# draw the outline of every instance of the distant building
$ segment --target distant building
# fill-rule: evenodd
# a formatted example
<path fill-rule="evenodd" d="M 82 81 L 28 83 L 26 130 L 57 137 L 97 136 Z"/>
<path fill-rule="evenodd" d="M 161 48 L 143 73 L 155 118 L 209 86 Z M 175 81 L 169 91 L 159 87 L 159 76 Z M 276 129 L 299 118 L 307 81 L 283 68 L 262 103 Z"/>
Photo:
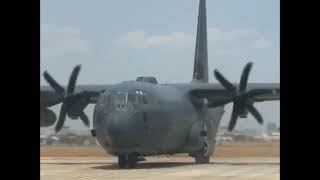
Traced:
<path fill-rule="evenodd" d="M 233 138 L 232 137 L 224 136 L 216 136 L 216 141 L 223 141 L 232 142 L 233 140 Z"/>
<path fill-rule="evenodd" d="M 280 140 L 280 132 L 273 132 L 271 135 L 271 140 Z"/>
<path fill-rule="evenodd" d="M 216 141 L 226 141 L 230 142 L 234 140 L 233 139 L 230 132 L 229 132 L 227 127 L 222 126 L 220 127 L 219 128 L 219 129 L 216 135 Z"/>
<path fill-rule="evenodd" d="M 270 122 L 267 124 L 267 133 L 270 137 L 272 133 L 273 132 L 277 131 L 277 128 L 276 123 Z"/>

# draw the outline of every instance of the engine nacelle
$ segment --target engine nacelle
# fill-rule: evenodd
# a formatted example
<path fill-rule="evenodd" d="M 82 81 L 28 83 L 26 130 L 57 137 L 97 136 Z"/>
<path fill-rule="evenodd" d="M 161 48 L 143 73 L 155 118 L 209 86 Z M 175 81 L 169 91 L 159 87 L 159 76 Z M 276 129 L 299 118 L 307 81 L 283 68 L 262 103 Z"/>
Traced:
<path fill-rule="evenodd" d="M 242 118 L 247 118 L 249 112 L 247 112 L 249 111 L 245 109 L 243 113 L 239 114 L 239 117 Z"/>
<path fill-rule="evenodd" d="M 242 113 L 239 114 L 239 117 L 242 118 L 247 118 L 249 111 L 246 109 L 244 109 Z M 253 106 L 254 104 L 254 100 L 250 100 L 249 104 Z"/>
<path fill-rule="evenodd" d="M 158 84 L 157 79 L 154 77 L 139 77 L 135 80 L 141 82 L 145 82 L 154 84 Z"/>
<path fill-rule="evenodd" d="M 48 109 L 40 109 L 40 127 L 48 127 L 54 125 L 57 119 L 56 115 L 52 110 Z"/>

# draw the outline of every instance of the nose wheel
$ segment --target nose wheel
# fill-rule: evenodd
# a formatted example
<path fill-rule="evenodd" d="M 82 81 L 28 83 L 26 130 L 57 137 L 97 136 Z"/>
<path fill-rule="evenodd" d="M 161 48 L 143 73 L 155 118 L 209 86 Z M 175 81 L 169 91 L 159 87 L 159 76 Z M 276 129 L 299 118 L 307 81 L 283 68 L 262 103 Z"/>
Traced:
<path fill-rule="evenodd" d="M 119 155 L 118 158 L 118 162 L 119 168 L 126 169 L 134 168 L 137 162 L 138 158 L 138 156 L 131 154 L 128 155 L 128 154 L 124 155 Z"/>

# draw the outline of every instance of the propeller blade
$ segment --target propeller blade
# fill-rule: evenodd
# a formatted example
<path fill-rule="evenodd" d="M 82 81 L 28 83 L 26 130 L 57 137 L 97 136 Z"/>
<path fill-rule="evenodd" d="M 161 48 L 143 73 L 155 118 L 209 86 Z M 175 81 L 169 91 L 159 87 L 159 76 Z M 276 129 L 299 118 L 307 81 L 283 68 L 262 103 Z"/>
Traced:
<path fill-rule="evenodd" d="M 63 87 L 57 83 L 51 75 L 46 71 L 45 71 L 43 75 L 45 79 L 54 90 L 58 93 L 64 93 L 65 91 Z"/>
<path fill-rule="evenodd" d="M 209 107 L 217 104 L 224 103 L 228 103 L 230 100 L 233 101 L 233 108 L 228 128 L 229 132 L 233 130 L 237 122 L 238 117 L 239 119 L 239 114 L 246 113 L 247 113 L 246 109 L 247 110 L 251 113 L 258 122 L 258 123 L 263 124 L 263 119 L 261 115 L 256 108 L 252 105 L 250 103 L 254 104 L 253 103 L 256 97 L 262 95 L 267 94 L 274 93 L 273 91 L 264 89 L 255 89 L 248 91 L 247 90 L 248 78 L 250 74 L 253 64 L 254 63 L 251 62 L 247 63 L 242 72 L 240 80 L 239 89 L 238 89 L 232 84 L 217 70 L 213 71 L 216 78 L 220 83 L 225 88 L 233 93 L 233 94 L 230 98 L 232 99 L 227 99 L 223 100 L 220 102 L 216 102 L 208 104 Z"/>
<path fill-rule="evenodd" d="M 67 110 L 67 105 L 63 103 L 61 107 L 61 108 L 57 124 L 56 123 L 55 131 L 56 133 L 60 131 L 62 128 L 64 124 L 66 118 L 67 112 L 68 108 Z"/>
<path fill-rule="evenodd" d="M 217 70 L 215 70 L 214 73 L 214 75 L 216 78 L 221 84 L 223 86 L 228 90 L 232 92 L 234 92 L 236 89 L 236 87 L 231 83 Z"/>
<path fill-rule="evenodd" d="M 74 92 L 76 84 L 77 78 L 79 74 L 81 67 L 80 65 L 77 65 L 73 70 L 70 77 L 67 90 L 68 94 L 72 94 Z"/>
<path fill-rule="evenodd" d="M 233 130 L 236 124 L 238 117 L 238 106 L 234 104 L 233 107 L 233 108 L 229 124 L 228 130 L 231 131 Z"/>
<path fill-rule="evenodd" d="M 243 70 L 240 81 L 239 90 L 241 93 L 246 91 L 248 79 L 250 72 L 252 68 L 253 64 L 254 63 L 250 62 L 249 63 L 248 62 Z"/>
<path fill-rule="evenodd" d="M 258 122 L 258 123 L 263 124 L 263 119 L 261 115 L 255 107 L 251 105 L 247 105 L 246 107 L 249 112 L 253 115 Z"/>
<path fill-rule="evenodd" d="M 85 125 L 85 126 L 89 127 L 90 125 L 89 119 L 86 114 L 82 111 L 80 115 L 80 118 Z"/>
<path fill-rule="evenodd" d="M 76 65 L 78 66 L 75 66 L 70 76 L 67 88 L 67 94 L 65 94 L 65 89 L 56 82 L 46 70 L 44 73 L 44 77 L 49 84 L 57 93 L 61 93 L 63 96 L 62 104 L 58 120 L 55 127 L 55 132 L 57 133 L 62 129 L 67 116 L 73 119 L 80 118 L 85 125 L 85 126 L 89 127 L 90 126 L 90 122 L 88 117 L 83 111 L 86 106 L 91 102 L 95 102 L 99 96 L 99 95 L 104 92 L 97 92 L 85 91 L 78 93 L 74 93 L 75 90 L 77 79 L 79 75 L 81 69 L 81 65 Z M 69 116 L 72 115 L 72 117 Z"/>

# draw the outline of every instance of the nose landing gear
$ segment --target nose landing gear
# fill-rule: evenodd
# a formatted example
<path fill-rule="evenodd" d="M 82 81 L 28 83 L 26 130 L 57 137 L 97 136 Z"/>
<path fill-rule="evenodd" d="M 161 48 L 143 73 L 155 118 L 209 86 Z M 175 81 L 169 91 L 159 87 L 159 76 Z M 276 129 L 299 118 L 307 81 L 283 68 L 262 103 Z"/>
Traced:
<path fill-rule="evenodd" d="M 125 154 L 127 155 L 119 155 L 118 158 L 118 162 L 119 168 L 126 169 L 133 168 L 136 164 L 136 162 L 137 156 L 131 155 Z"/>

